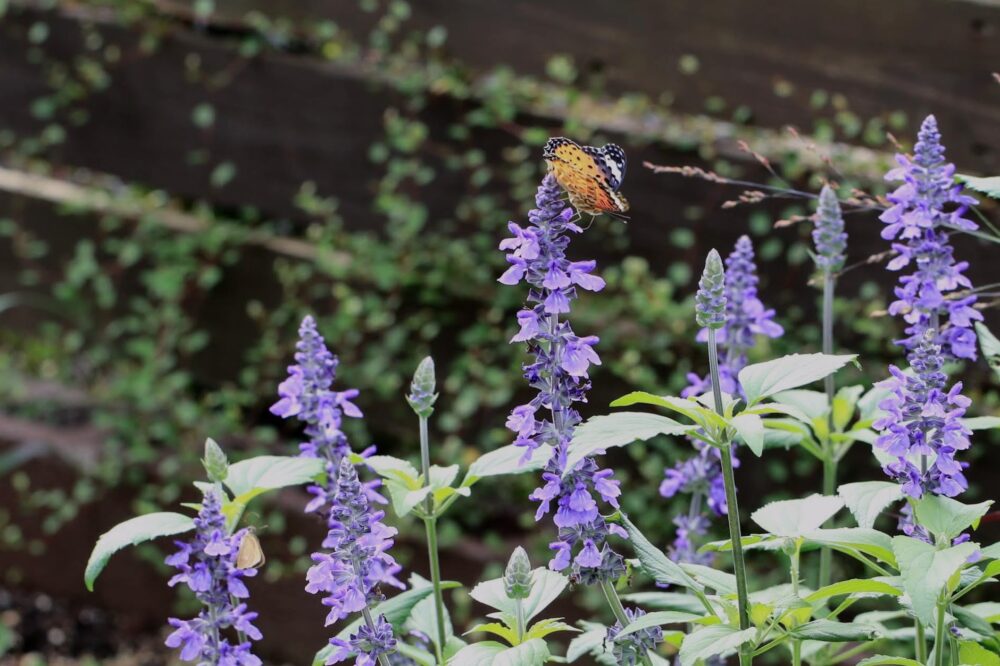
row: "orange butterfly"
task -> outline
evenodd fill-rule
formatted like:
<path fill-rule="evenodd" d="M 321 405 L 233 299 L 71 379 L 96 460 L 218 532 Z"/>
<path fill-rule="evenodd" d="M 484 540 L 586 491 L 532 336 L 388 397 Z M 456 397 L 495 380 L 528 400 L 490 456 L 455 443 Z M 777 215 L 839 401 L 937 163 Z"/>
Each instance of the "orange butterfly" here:
<path fill-rule="evenodd" d="M 556 137 L 548 140 L 544 148 L 543 156 L 546 161 L 549 171 L 568 194 L 570 204 L 580 213 L 595 215 L 604 213 L 626 221 L 630 219 L 623 214 L 629 210 L 629 203 L 618 191 L 626 170 L 626 159 L 624 151 L 617 144 L 607 144 L 600 148 L 582 146 L 565 137 Z"/>

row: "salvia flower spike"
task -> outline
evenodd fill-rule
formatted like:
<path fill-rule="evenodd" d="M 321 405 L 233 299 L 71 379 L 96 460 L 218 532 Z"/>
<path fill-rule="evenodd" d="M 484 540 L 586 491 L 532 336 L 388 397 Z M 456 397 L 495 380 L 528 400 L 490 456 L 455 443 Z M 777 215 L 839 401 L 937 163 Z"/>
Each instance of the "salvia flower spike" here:
<path fill-rule="evenodd" d="M 429 418 L 433 411 L 433 406 L 437 399 L 438 395 L 435 391 L 436 386 L 435 367 L 433 359 L 429 356 L 422 360 L 414 374 L 411 384 L 410 393 L 405 397 L 413 410 L 419 417 Z"/>
<path fill-rule="evenodd" d="M 585 458 L 571 470 L 566 469 L 567 454 L 574 428 L 582 419 L 572 404 L 583 401 L 590 386 L 588 370 L 601 362 L 593 348 L 599 340 L 596 336 L 577 336 L 565 317 L 580 289 L 599 291 L 605 287 L 604 280 L 593 274 L 596 261 L 571 261 L 565 257 L 571 234 L 583 232 L 573 221 L 573 209 L 562 203 L 562 190 L 551 175 L 545 177 L 536 193 L 536 208 L 529 212 L 527 228 L 510 221 L 508 228 L 513 235 L 499 244 L 510 266 L 498 281 L 508 285 L 528 284 L 527 306 L 516 315 L 519 329 L 510 342 L 526 342 L 533 359 L 523 366 L 525 379 L 538 393 L 529 403 L 513 408 L 506 426 L 516 434 L 515 444 L 525 448 L 525 460 L 544 442 L 554 449 L 543 471 L 543 485 L 530 495 L 539 504 L 536 521 L 550 512 L 555 504 L 554 522 L 559 529 L 559 538 L 549 546 L 555 554 L 549 565 L 554 570 L 569 570 L 571 577 L 587 584 L 616 579 L 625 572 L 624 559 L 607 544 L 609 533 L 626 534 L 619 526 L 607 523 L 600 512 L 597 497 L 613 509 L 618 507 L 619 486 L 611 470 L 601 470 L 593 458 Z"/>
<path fill-rule="evenodd" d="M 256 569 L 237 567 L 237 556 L 241 542 L 247 531 L 242 530 L 231 535 L 227 533 L 218 486 L 205 493 L 199 514 L 195 521 L 195 537 L 189 542 L 176 542 L 179 550 L 165 559 L 166 563 L 180 571 L 169 580 L 170 587 L 182 583 L 189 587 L 202 606 L 198 615 L 191 620 L 168 619 L 174 630 L 166 639 L 166 646 L 180 649 L 180 659 L 201 664 L 225 664 L 235 666 L 260 666 L 261 660 L 251 653 L 251 640 L 260 640 L 263 635 L 253 623 L 258 613 L 249 612 L 244 600 L 250 595 L 243 579 L 256 575 Z M 250 640 L 235 643 L 227 634 L 237 635 L 237 631 Z"/>
<path fill-rule="evenodd" d="M 824 185 L 819 195 L 817 211 L 814 217 L 814 226 L 812 234 L 814 245 L 814 260 L 817 266 L 821 271 L 829 273 L 836 273 L 843 269 L 846 258 L 847 237 L 841 208 L 835 190 L 828 185 Z"/>

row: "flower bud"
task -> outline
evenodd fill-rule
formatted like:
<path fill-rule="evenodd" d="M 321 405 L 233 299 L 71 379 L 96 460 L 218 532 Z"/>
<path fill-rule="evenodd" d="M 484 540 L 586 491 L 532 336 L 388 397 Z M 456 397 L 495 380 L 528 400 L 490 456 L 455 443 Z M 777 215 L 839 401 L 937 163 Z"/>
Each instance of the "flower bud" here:
<path fill-rule="evenodd" d="M 228 474 L 228 460 L 225 454 L 219 445 L 213 439 L 208 438 L 205 443 L 205 454 L 202 462 L 209 479 L 213 482 L 219 483 L 224 482 Z"/>
<path fill-rule="evenodd" d="M 532 571 L 530 561 L 526 552 L 522 547 L 518 546 L 513 552 L 507 565 L 503 581 L 506 594 L 511 599 L 526 599 L 530 594 L 532 587 Z"/>
<path fill-rule="evenodd" d="M 428 418 L 433 412 L 433 406 L 438 396 L 435 392 L 436 383 L 434 363 L 432 357 L 428 356 L 423 359 L 416 370 L 411 383 L 410 392 L 406 397 L 408 402 L 415 413 L 422 418 Z"/>
<path fill-rule="evenodd" d="M 722 328 L 726 320 L 725 272 L 721 257 L 716 250 L 712 249 L 708 254 L 703 274 L 699 282 L 699 287 L 696 297 L 696 320 L 698 325 L 711 329 L 718 329 Z"/>

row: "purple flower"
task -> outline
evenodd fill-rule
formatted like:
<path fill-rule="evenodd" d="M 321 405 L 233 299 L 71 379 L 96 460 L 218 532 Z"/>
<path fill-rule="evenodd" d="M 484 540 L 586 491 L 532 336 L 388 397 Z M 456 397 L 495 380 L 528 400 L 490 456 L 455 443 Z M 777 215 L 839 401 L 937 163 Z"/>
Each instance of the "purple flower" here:
<path fill-rule="evenodd" d="M 663 630 L 658 626 L 649 627 L 629 634 L 620 641 L 613 640 L 624 628 L 619 620 L 612 626 L 607 629 L 606 638 L 607 644 L 611 646 L 612 653 L 618 666 L 635 666 L 650 651 L 654 651 L 656 647 L 663 639 Z M 646 614 L 638 608 L 625 608 L 625 614 L 629 624 Z"/>
<path fill-rule="evenodd" d="M 404 586 L 394 576 L 402 569 L 387 551 L 392 545 L 396 529 L 385 526 L 381 521 L 385 512 L 370 510 L 369 499 L 363 484 L 359 481 L 356 470 L 346 457 L 341 462 L 336 482 L 337 490 L 330 509 L 328 534 L 322 545 L 328 552 L 317 552 L 312 555 L 313 564 L 308 571 L 306 591 L 315 594 L 325 594 L 323 604 L 331 608 L 325 624 L 331 624 L 382 599 L 378 586 L 383 583 L 400 588 Z"/>
<path fill-rule="evenodd" d="M 351 634 L 348 641 L 337 638 L 331 639 L 330 643 L 337 648 L 328 658 L 325 663 L 329 665 L 337 663 L 355 656 L 355 666 L 377 666 L 379 655 L 388 654 L 394 651 L 396 646 L 396 641 L 391 624 L 387 620 L 384 615 L 380 615 L 374 622 L 373 627 L 363 622 L 355 633 Z"/>
<path fill-rule="evenodd" d="M 740 237 L 725 262 L 724 285 L 724 313 L 716 337 L 720 352 L 719 377 L 721 391 L 731 395 L 739 395 L 743 392 L 736 377 L 747 364 L 747 355 L 761 335 L 775 339 L 783 334 L 783 328 L 773 320 L 775 310 L 766 308 L 758 297 L 757 289 L 758 281 L 752 242 L 746 235 Z M 719 450 L 692 438 L 695 455 L 665 470 L 665 477 L 660 486 L 660 494 L 668 499 L 681 492 L 692 495 L 692 502 L 697 507 L 703 499 L 716 516 L 726 515 L 727 510 Z M 696 555 L 692 536 L 699 537 L 707 532 L 708 520 L 702 521 L 700 511 L 693 518 L 681 517 L 672 551 L 679 557 L 691 555 L 695 560 L 680 560 L 700 563 L 711 555 Z M 691 373 L 687 377 L 689 384 L 681 393 L 682 397 L 696 397 L 712 391 L 711 376 Z M 708 328 L 702 328 L 696 340 L 707 341 Z M 734 466 L 740 463 L 734 456 Z"/>
<path fill-rule="evenodd" d="M 708 566 L 712 564 L 714 558 L 711 553 L 699 553 L 697 549 L 697 542 L 703 540 L 708 533 L 709 521 L 704 515 L 697 513 L 696 515 L 682 514 L 675 517 L 673 522 L 676 527 L 676 537 L 668 551 L 669 558 L 676 562 L 686 562 Z"/>
<path fill-rule="evenodd" d="M 955 461 L 955 453 L 969 448 L 971 431 L 960 421 L 971 401 L 960 393 L 962 385 L 957 383 L 947 390 L 947 376 L 942 370 L 944 359 L 940 346 L 933 342 L 933 333 L 928 331 L 924 340 L 907 356 L 913 373 L 907 374 L 890 365 L 891 377 L 878 384 L 892 391 L 880 404 L 883 414 L 873 425 L 881 433 L 874 444 L 896 458 L 884 467 L 884 472 L 899 482 L 908 496 L 919 499 L 926 492 L 954 497 L 968 488 L 963 471 L 969 464 Z"/>
<path fill-rule="evenodd" d="M 975 199 L 962 193 L 962 185 L 954 181 L 954 165 L 945 161 L 935 116 L 928 116 L 922 124 L 913 156 L 897 155 L 898 166 L 885 175 L 886 180 L 903 182 L 888 198 L 893 205 L 879 217 L 886 225 L 882 231 L 882 238 L 895 241 L 892 246 L 897 255 L 888 265 L 888 270 L 897 271 L 910 267 L 913 272 L 901 276 L 895 291 L 896 300 L 889 307 L 890 314 L 902 316 L 908 325 L 905 331 L 908 337 L 899 342 L 910 351 L 918 345 L 928 329 L 934 329 L 934 339 L 947 357 L 976 359 L 976 352 L 971 324 L 984 318 L 973 306 L 976 296 L 955 297 L 957 291 L 971 288 L 971 283 L 964 273 L 968 266 L 968 262 L 955 262 L 948 234 L 953 231 L 975 231 L 978 225 L 964 217 L 967 207 L 976 203 Z"/>
<path fill-rule="evenodd" d="M 260 666 L 261 661 L 251 653 L 251 643 L 232 644 L 222 633 L 228 629 L 241 632 L 250 639 L 259 640 L 263 635 L 252 623 L 258 614 L 247 610 L 246 604 L 235 601 L 250 596 L 242 578 L 256 576 L 256 570 L 252 568 L 240 569 L 236 563 L 237 554 L 246 529 L 231 535 L 227 532 L 218 489 L 213 488 L 206 493 L 198 516 L 195 520 L 196 533 L 191 543 L 177 542 L 179 550 L 165 559 L 166 563 L 180 571 L 169 580 L 170 587 L 184 582 L 203 606 L 197 617 L 189 620 L 169 619 L 169 623 L 174 629 L 165 642 L 168 647 L 180 649 L 180 658 L 185 661 L 238 666 Z"/>
<path fill-rule="evenodd" d="M 835 192 L 829 185 L 824 185 L 820 194 L 812 236 L 815 247 L 814 259 L 818 269 L 825 272 L 836 273 L 844 267 L 847 236 L 844 230 L 844 222 L 840 205 Z"/>
<path fill-rule="evenodd" d="M 583 231 L 570 221 L 574 212 L 561 201 L 562 191 L 552 176 L 546 176 L 537 191 L 536 208 L 529 212 L 530 227 L 524 228 L 512 221 L 508 227 L 513 236 L 501 242 L 500 249 L 506 251 L 509 267 L 498 281 L 512 286 L 525 281 L 528 288 L 527 306 L 517 314 L 519 330 L 510 342 L 526 342 L 533 358 L 523 366 L 525 380 L 538 392 L 529 403 L 514 408 L 505 425 L 516 434 L 515 444 L 525 448 L 525 461 L 543 443 L 552 445 L 553 452 L 543 471 L 542 484 L 530 497 L 539 503 L 536 521 L 555 509 L 553 520 L 559 529 L 559 540 L 550 545 L 554 554 L 549 567 L 558 570 L 569 569 L 574 579 L 587 583 L 618 578 L 625 570 L 623 558 L 606 544 L 610 533 L 622 534 L 620 527 L 609 525 L 601 515 L 598 501 L 617 508 L 620 489 L 610 470 L 600 470 L 592 458 L 585 459 L 566 471 L 567 453 L 575 427 L 582 420 L 572 403 L 585 401 L 590 367 L 602 363 L 595 350 L 597 336 L 576 336 L 569 322 L 559 316 L 569 312 L 578 288 L 594 291 L 602 290 L 606 283 L 594 273 L 596 261 L 569 261 L 566 256 L 570 233 Z"/>
<path fill-rule="evenodd" d="M 311 316 L 306 316 L 301 323 L 295 357 L 296 364 L 288 367 L 289 377 L 279 385 L 279 400 L 269 409 L 272 413 L 283 418 L 295 417 L 305 425 L 304 431 L 309 440 L 300 445 L 301 456 L 323 459 L 326 470 L 326 485 L 311 484 L 306 490 L 315 497 L 306 507 L 307 512 L 317 511 L 327 505 L 331 496 L 336 492 L 335 484 L 339 465 L 342 458 L 351 452 L 350 444 L 341 429 L 343 417 L 361 418 L 363 414 L 353 401 L 360 393 L 356 388 L 338 392 L 331 390 L 339 361 L 328 349 Z M 376 492 L 381 482 L 375 481 L 366 484 L 370 500 L 385 504 L 385 499 Z"/>

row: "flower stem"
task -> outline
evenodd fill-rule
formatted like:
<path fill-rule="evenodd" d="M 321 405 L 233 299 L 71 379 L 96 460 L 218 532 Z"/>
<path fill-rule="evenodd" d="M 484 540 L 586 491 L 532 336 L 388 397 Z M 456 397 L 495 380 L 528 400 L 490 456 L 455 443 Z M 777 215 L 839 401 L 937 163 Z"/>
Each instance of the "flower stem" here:
<path fill-rule="evenodd" d="M 750 628 L 746 571 L 741 538 L 739 513 L 732 459 L 732 445 L 730 441 L 720 452 L 724 480 L 729 528 L 737 587 L 737 596 L 740 627 L 742 631 Z M 716 412 L 722 415 L 724 411 L 722 402 L 715 329 L 708 328 L 708 347 L 710 368 Z M 749 644 L 745 643 L 740 648 L 740 666 L 747 666 L 753 662 Z"/>
<path fill-rule="evenodd" d="M 832 436 L 834 430 L 833 407 L 835 388 L 833 374 L 828 374 L 824 380 L 824 387 L 827 399 L 828 410 L 827 429 L 828 433 L 826 445 L 823 449 L 825 454 L 823 460 L 823 494 L 831 497 L 836 491 L 837 463 Z M 835 278 L 830 270 L 824 270 L 823 282 L 822 333 L 822 353 L 829 355 L 833 355 L 833 301 Z M 824 545 L 820 553 L 819 578 L 818 587 L 826 587 L 831 582 L 832 549 Z"/>
<path fill-rule="evenodd" d="M 444 618 L 444 609 L 443 592 L 441 586 L 440 564 L 437 535 L 437 518 L 434 514 L 434 501 L 432 493 L 428 493 L 425 503 L 426 516 L 424 519 L 433 592 L 435 603 L 435 610 L 437 637 L 435 644 L 435 655 L 438 663 L 444 665 L 444 660 L 443 652 L 446 641 Z M 419 430 L 422 470 L 425 486 L 430 486 L 430 462 L 429 447 L 428 418 L 424 416 L 419 416 Z"/>
<path fill-rule="evenodd" d="M 918 619 L 915 622 L 915 640 L 914 647 L 916 660 L 925 663 L 927 659 L 927 649 L 926 644 L 925 629 L 922 622 Z"/>
<path fill-rule="evenodd" d="M 618 622 L 623 629 L 629 624 L 628 619 L 623 605 L 613 584 L 609 581 L 602 581 L 601 586 L 607 600 Z M 643 654 L 642 661 L 645 666 L 651 666 L 651 661 L 647 654 Z"/>
<path fill-rule="evenodd" d="M 519 598 L 515 600 L 515 609 L 516 631 L 518 646 L 523 640 L 525 629 L 525 619 L 523 603 L 523 599 Z"/>
<path fill-rule="evenodd" d="M 945 653 L 947 649 L 946 643 L 945 614 L 945 609 L 946 603 L 940 598 L 937 607 L 937 614 L 936 618 L 934 651 L 935 661 L 935 666 L 944 666 L 945 662 Z"/>
<path fill-rule="evenodd" d="M 362 610 L 363 617 L 369 629 L 374 634 L 376 629 L 374 620 L 367 605 Z M 390 662 L 385 654 L 381 653 L 378 656 L 378 661 L 381 666 L 390 666 Z"/>
<path fill-rule="evenodd" d="M 791 557 L 790 576 L 793 594 L 797 598 L 799 594 L 800 578 L 800 544 L 796 542 L 794 551 Z M 801 640 L 794 639 L 792 645 L 792 652 L 793 666 L 801 666 Z"/>

